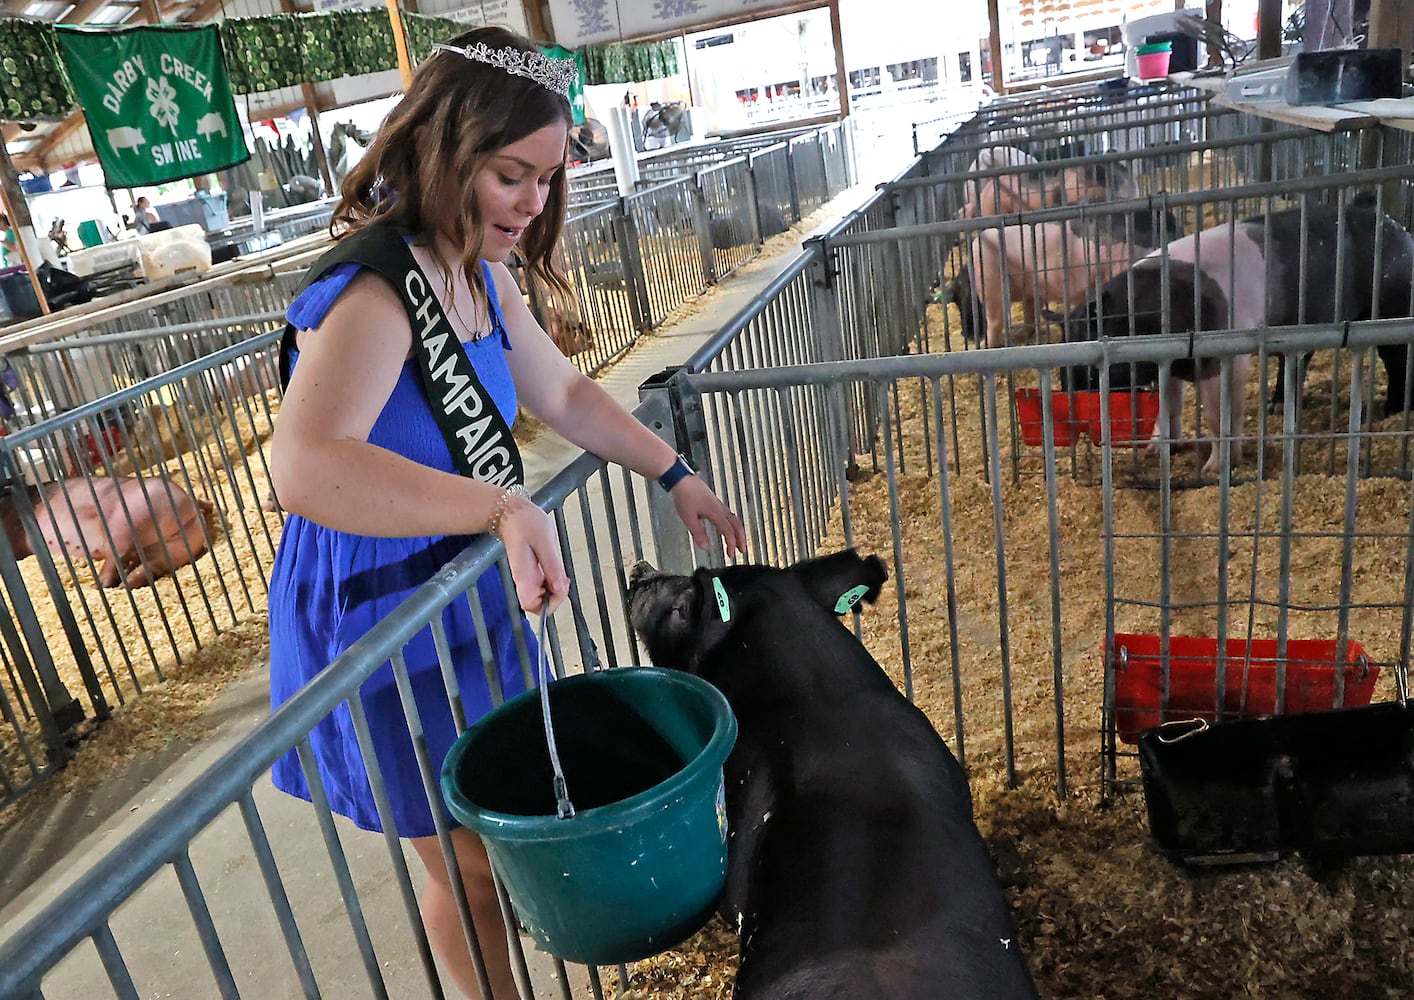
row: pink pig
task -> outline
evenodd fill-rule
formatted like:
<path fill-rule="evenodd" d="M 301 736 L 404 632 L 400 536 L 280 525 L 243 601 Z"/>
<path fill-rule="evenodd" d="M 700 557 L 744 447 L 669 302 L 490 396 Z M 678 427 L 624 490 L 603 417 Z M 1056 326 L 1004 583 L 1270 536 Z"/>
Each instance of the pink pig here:
<path fill-rule="evenodd" d="M 204 554 L 207 543 L 206 517 L 215 509 L 209 501 L 191 497 L 175 484 L 161 477 L 67 479 L 44 485 L 42 498 L 32 489 L 33 512 L 47 547 L 59 559 L 66 551 L 75 559 L 93 558 L 101 586 L 143 587 Z M 17 559 L 33 552 L 12 511 L 4 520 Z"/>

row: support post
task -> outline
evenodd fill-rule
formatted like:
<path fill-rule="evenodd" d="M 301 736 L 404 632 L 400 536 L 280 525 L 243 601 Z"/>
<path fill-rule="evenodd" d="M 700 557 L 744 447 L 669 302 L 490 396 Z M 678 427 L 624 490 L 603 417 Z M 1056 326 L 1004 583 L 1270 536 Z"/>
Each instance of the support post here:
<path fill-rule="evenodd" d="M 312 139 L 316 162 L 320 170 L 321 178 L 327 192 L 332 196 L 339 193 L 334 183 L 326 149 L 321 136 L 318 114 L 318 100 L 317 91 L 311 82 L 302 82 L 302 87 L 306 101 L 306 111 L 312 127 Z"/>
<path fill-rule="evenodd" d="M 1206 0 L 1205 9 L 1205 18 L 1221 27 L 1223 18 L 1223 0 Z M 1222 49 L 1216 42 L 1211 41 L 1206 44 L 1208 59 L 1208 67 L 1222 67 L 1225 59 Z"/>
<path fill-rule="evenodd" d="M 698 235 L 699 248 L 703 269 L 704 286 L 716 284 L 717 280 L 714 252 L 714 245 L 711 230 L 711 220 L 702 183 L 702 172 L 697 172 L 693 176 L 689 194 L 694 229 Z"/>
<path fill-rule="evenodd" d="M 992 68 L 992 89 L 998 95 L 1004 95 L 1006 91 L 1005 75 L 1002 60 L 1003 46 L 1002 48 L 999 6 L 999 0 L 988 0 L 989 34 L 989 45 Z"/>
<path fill-rule="evenodd" d="M 815 341 L 821 348 L 821 360 L 827 362 L 843 360 L 846 356 L 837 287 L 839 261 L 838 251 L 832 248 L 827 237 L 815 235 L 803 243 L 804 252 L 811 255 L 810 278 Z M 851 394 L 846 392 L 842 383 L 836 383 L 830 389 L 830 444 L 834 451 L 833 464 L 837 465 L 837 488 L 842 494 L 857 471 L 851 429 L 855 424 L 852 415 Z M 847 508 L 845 528 L 849 533 Z"/>
<path fill-rule="evenodd" d="M 42 314 L 49 315 L 50 310 L 40 282 L 32 252 L 37 254 L 37 244 L 32 221 L 24 194 L 19 184 L 17 173 L 9 156 L 5 143 L 0 139 L 0 199 L 10 220 L 19 250 Z"/>
<path fill-rule="evenodd" d="M 541 0 L 521 0 L 521 5 L 527 28 L 531 37 L 537 41 L 552 42 L 555 36 L 548 26 Z"/>
<path fill-rule="evenodd" d="M 612 164 L 619 194 L 626 197 L 636 191 L 640 176 L 630 119 L 631 109 L 621 104 L 611 107 L 603 118 L 609 140 Z"/>
<path fill-rule="evenodd" d="M 1399 47 L 1403 52 L 1403 65 L 1408 67 L 1411 57 L 1411 50 L 1414 46 L 1414 5 L 1404 0 L 1372 0 L 1370 10 L 1369 48 Z"/>
<path fill-rule="evenodd" d="M 394 39 L 398 65 L 402 86 L 405 91 L 410 85 L 412 77 L 412 63 L 408 48 L 400 11 L 398 0 L 386 0 L 389 17 Z"/>
<path fill-rule="evenodd" d="M 1257 59 L 1270 59 L 1279 57 L 1281 53 L 1282 0 L 1259 0 L 1258 11 Z"/>
<path fill-rule="evenodd" d="M 652 328 L 655 324 L 644 265 L 639 247 L 637 227 L 627 199 L 620 197 L 618 204 L 618 210 L 612 219 L 615 237 L 633 324 L 636 330 L 644 332 Z"/>
<path fill-rule="evenodd" d="M 65 733 L 84 718 L 85 714 L 80 702 L 71 694 L 58 674 L 48 644 L 17 563 L 16 554 L 5 532 L 0 531 L 0 577 L 14 612 L 14 617 L 0 609 L 0 633 L 18 668 L 27 696 L 41 729 L 52 762 L 62 759 L 65 749 Z"/>
<path fill-rule="evenodd" d="M 1368 48 L 1398 48 L 1402 51 L 1401 66 L 1408 67 L 1414 52 L 1414 5 L 1405 0 L 1371 0 Z M 1362 167 L 1377 166 L 1381 155 L 1381 140 L 1393 134 L 1389 126 L 1380 125 L 1368 130 L 1362 146 Z M 1405 207 L 1405 185 L 1390 181 L 1384 187 L 1385 210 L 1401 218 Z"/>
<path fill-rule="evenodd" d="M 794 159 L 795 146 L 793 142 L 787 141 L 786 146 L 786 169 L 789 191 L 791 219 L 792 223 L 799 222 L 802 216 L 800 205 L 799 188 Z"/>
<path fill-rule="evenodd" d="M 840 17 L 839 0 L 830 0 L 829 10 L 831 22 L 832 40 L 836 63 L 835 72 L 836 86 L 840 104 L 840 115 L 843 120 L 850 115 L 850 106 L 848 90 L 848 79 L 843 47 L 842 29 Z"/>
<path fill-rule="evenodd" d="M 700 395 L 685 392 L 680 365 L 662 370 L 639 386 L 639 399 L 649 405 L 645 419 L 646 426 L 681 454 L 709 486 L 713 486 L 705 425 L 702 415 Z M 684 575 L 692 573 L 696 567 L 694 548 L 670 497 L 651 481 L 648 486 L 650 523 L 658 559 L 658 568 L 666 573 Z M 721 567 L 725 563 L 720 539 L 712 534 L 712 547 L 704 558 L 704 565 Z"/>

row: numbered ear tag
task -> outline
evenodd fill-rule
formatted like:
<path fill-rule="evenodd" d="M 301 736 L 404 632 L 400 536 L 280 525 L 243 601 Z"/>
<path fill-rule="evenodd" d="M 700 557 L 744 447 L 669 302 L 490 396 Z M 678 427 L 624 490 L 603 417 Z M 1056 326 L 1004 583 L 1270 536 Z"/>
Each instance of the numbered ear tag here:
<path fill-rule="evenodd" d="M 728 596 L 719 578 L 714 577 L 712 581 L 715 598 L 719 614 L 723 622 L 728 622 L 730 619 L 730 609 Z"/>
<path fill-rule="evenodd" d="M 868 586 L 860 585 L 845 592 L 838 600 L 834 609 L 836 614 L 842 615 L 854 607 L 869 591 Z"/>

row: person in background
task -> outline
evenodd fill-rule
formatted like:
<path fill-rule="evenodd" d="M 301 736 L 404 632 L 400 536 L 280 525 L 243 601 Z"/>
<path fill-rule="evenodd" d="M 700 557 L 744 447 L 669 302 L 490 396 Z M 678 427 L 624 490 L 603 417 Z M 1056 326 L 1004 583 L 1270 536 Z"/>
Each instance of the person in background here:
<path fill-rule="evenodd" d="M 149 200 L 146 196 L 140 196 L 134 204 L 134 225 L 138 232 L 144 234 L 149 232 L 151 226 L 159 221 L 157 214 L 152 210 Z"/>
<path fill-rule="evenodd" d="M 8 215 L 0 212 L 0 268 L 15 266 L 22 262 L 16 235 L 11 226 Z"/>
<path fill-rule="evenodd" d="M 505 261 L 515 251 L 528 269 L 558 289 L 567 287 L 552 258 L 567 206 L 566 154 L 573 120 L 567 95 L 574 62 L 547 59 L 528 39 L 489 26 L 434 47 L 358 164 L 345 177 L 335 218 L 336 248 L 315 264 L 290 309 L 281 365 L 289 378 L 271 445 L 272 483 L 287 516 L 273 569 L 269 597 L 271 698 L 278 708 L 481 533 L 503 542 L 515 589 L 508 595 L 494 569 L 476 583 L 493 656 L 484 665 L 468 601 L 456 600 L 442 614 L 468 722 L 525 688 L 516 631 L 537 655 L 534 633 L 523 614 L 561 603 L 570 586 L 554 519 L 530 500 L 515 463 L 475 468 L 447 443 L 464 439 L 441 423 L 454 420 L 433 368 L 467 361 L 482 403 L 461 410 L 500 417 L 499 431 L 463 426 L 487 455 L 492 446 L 514 450 L 511 428 L 520 406 L 577 446 L 639 473 L 668 495 L 697 545 L 707 547 L 709 525 L 719 532 L 728 556 L 745 550 L 743 524 L 674 451 L 569 362 L 533 318 Z M 419 907 L 432 946 L 462 992 L 478 997 L 477 977 L 462 931 L 431 811 L 445 808 L 425 795 L 391 666 L 383 665 L 359 690 L 398 835 L 407 838 L 427 870 Z M 332 808 L 367 830 L 383 830 L 346 705 L 317 725 L 309 738 L 315 765 Z M 447 819 L 493 995 L 504 1000 L 518 996 L 487 856 L 478 837 Z M 457 735 L 430 630 L 423 630 L 402 650 L 430 758 L 437 767 Z M 308 800 L 311 792 L 293 751 L 272 768 L 275 786 Z M 454 332 L 462 350 L 434 354 L 423 328 Z M 378 271 L 368 258 L 374 249 L 400 263 Z M 414 303 L 420 320 L 416 335 L 408 314 Z"/>

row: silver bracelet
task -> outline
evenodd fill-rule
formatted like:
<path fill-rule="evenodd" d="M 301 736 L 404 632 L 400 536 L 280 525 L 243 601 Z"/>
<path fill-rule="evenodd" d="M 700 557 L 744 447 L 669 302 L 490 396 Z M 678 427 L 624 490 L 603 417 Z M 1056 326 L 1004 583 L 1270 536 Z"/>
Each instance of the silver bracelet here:
<path fill-rule="evenodd" d="M 500 530 L 500 525 L 507 506 L 512 497 L 519 497 L 529 500 L 531 495 L 527 487 L 522 484 L 515 484 L 504 489 L 488 522 L 487 531 L 494 538 L 501 541 Z"/>

